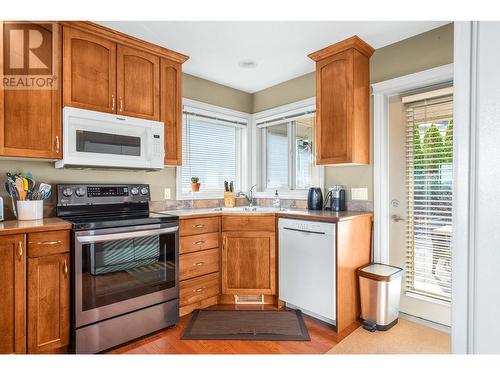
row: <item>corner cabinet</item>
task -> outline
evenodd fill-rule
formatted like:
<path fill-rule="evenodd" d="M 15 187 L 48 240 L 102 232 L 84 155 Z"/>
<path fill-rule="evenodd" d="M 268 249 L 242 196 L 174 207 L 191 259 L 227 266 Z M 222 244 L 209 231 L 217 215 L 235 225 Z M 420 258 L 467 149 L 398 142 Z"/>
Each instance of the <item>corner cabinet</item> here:
<path fill-rule="evenodd" d="M 355 36 L 308 55 L 316 62 L 316 99 L 317 103 L 316 126 L 316 164 L 370 164 L 370 120 L 369 113 L 370 109 L 369 86 L 369 59 L 375 50 L 358 37 Z"/>
<path fill-rule="evenodd" d="M 5 89 L 3 84 L 0 88 L 0 156 L 57 159 L 62 157 L 62 133 L 61 92 L 61 47 L 60 38 L 55 38 L 57 41 L 53 47 L 57 51 L 54 55 L 57 60 L 53 62 L 57 70 L 54 74 L 56 78 L 56 84 L 55 88 L 33 89 Z M 44 38 L 53 39 L 53 34 L 60 32 L 60 26 L 54 23 L 52 30 L 45 25 L 34 22 L 23 24 L 27 27 L 40 31 Z M 5 27 L 9 27 L 7 23 L 0 22 L 2 35 Z M 1 74 L 5 76 L 7 65 L 1 64 L 2 69 Z"/>

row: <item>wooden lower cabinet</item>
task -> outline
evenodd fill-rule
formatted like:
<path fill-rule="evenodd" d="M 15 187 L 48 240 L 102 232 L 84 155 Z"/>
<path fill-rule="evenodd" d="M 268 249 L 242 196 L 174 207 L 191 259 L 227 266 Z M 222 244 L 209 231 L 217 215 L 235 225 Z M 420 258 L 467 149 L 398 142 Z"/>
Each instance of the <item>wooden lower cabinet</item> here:
<path fill-rule="evenodd" d="M 69 253 L 65 253 L 28 259 L 27 295 L 28 299 L 28 317 L 27 321 L 28 331 L 28 353 L 42 353 L 51 352 L 66 347 L 69 343 L 69 333 L 70 285 L 69 268 L 70 264 Z"/>
<path fill-rule="evenodd" d="M 276 294 L 276 259 L 275 232 L 245 232 L 223 232 L 222 239 L 222 294 L 261 295 L 272 295 Z"/>
<path fill-rule="evenodd" d="M 26 243 L 24 234 L 18 235 L 10 235 L 0 236 L 0 354 L 26 353 L 26 289 L 25 285 L 26 253 Z"/>

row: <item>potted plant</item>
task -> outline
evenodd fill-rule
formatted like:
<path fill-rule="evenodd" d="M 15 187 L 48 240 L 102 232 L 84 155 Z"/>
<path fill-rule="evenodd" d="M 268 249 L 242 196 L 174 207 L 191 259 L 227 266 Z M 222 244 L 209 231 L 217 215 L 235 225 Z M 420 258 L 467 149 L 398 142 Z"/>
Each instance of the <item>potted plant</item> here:
<path fill-rule="evenodd" d="M 199 179 L 198 177 L 193 177 L 192 176 L 191 181 L 192 192 L 198 192 L 200 188 L 200 184 Z"/>

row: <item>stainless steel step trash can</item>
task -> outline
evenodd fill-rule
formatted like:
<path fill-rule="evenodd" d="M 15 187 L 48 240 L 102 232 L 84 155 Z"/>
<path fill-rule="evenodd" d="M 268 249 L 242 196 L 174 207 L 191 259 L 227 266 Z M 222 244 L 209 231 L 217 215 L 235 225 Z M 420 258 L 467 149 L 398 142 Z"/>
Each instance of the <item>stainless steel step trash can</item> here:
<path fill-rule="evenodd" d="M 384 331 L 389 329 L 397 323 L 398 319 L 401 288 L 401 282 L 402 268 L 381 264 L 374 263 L 367 266 L 362 267 L 357 270 L 359 280 L 361 309 L 361 316 L 364 328 L 371 331 L 378 330 Z"/>

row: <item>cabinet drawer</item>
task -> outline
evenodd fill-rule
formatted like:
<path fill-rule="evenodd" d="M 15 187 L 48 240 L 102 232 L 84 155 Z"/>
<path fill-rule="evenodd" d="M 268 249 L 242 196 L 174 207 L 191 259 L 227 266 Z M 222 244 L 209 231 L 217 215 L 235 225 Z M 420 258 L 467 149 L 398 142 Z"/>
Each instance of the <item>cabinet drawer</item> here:
<path fill-rule="evenodd" d="M 180 306 L 184 306 L 215 296 L 219 294 L 219 273 L 215 273 L 207 275 L 198 277 L 180 282 Z"/>
<path fill-rule="evenodd" d="M 275 232 L 275 215 L 250 215 L 230 215 L 222 217 L 222 231 L 256 231 Z"/>
<path fill-rule="evenodd" d="M 218 231 L 213 233 L 201 234 L 202 235 L 185 236 L 180 238 L 180 246 L 179 253 L 182 254 L 214 248 L 217 248 L 219 245 L 219 235 Z"/>
<path fill-rule="evenodd" d="M 211 217 L 209 218 L 201 218 L 180 220 L 180 236 L 185 236 L 199 234 L 215 232 L 219 232 L 219 217 Z"/>
<path fill-rule="evenodd" d="M 70 231 L 47 231 L 49 232 L 28 233 L 28 243 L 27 248 L 29 257 L 36 257 L 68 252 L 70 249 Z"/>
<path fill-rule="evenodd" d="M 212 249 L 208 250 L 202 251 L 196 253 L 184 254 L 179 257 L 180 261 L 179 270 L 179 276 L 180 280 L 184 280 L 199 276 L 204 275 L 218 271 L 218 249 Z"/>

